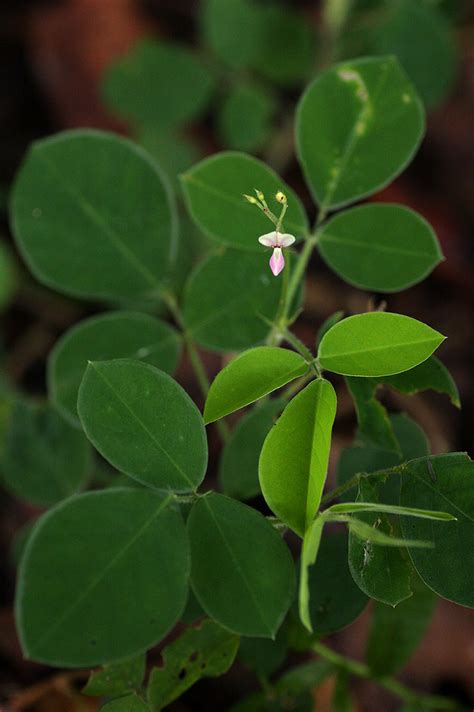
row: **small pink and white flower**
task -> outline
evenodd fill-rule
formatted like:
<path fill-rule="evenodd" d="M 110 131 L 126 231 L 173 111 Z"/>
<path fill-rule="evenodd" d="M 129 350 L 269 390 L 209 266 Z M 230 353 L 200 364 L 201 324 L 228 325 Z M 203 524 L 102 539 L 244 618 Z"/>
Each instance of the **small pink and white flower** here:
<path fill-rule="evenodd" d="M 295 237 L 290 234 L 275 231 L 259 236 L 258 241 L 264 246 L 273 248 L 273 252 L 269 262 L 272 273 L 276 276 L 282 271 L 285 265 L 284 255 L 282 250 L 292 245 L 295 241 Z"/>

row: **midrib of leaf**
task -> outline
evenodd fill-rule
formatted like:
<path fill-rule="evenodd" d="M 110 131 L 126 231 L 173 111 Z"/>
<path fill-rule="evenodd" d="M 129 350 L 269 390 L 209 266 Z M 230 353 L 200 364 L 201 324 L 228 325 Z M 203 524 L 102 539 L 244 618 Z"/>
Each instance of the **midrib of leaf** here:
<path fill-rule="evenodd" d="M 388 351 L 390 352 L 396 349 L 400 350 L 409 348 L 415 345 L 422 344 L 428 344 L 434 342 L 439 343 L 437 337 L 433 337 L 410 341 L 394 343 L 388 346 L 372 346 L 368 348 L 350 351 L 341 351 L 334 354 L 321 354 L 321 358 L 326 361 L 349 356 L 356 356 L 362 354 L 366 354 L 368 355 L 374 352 L 381 352 Z M 390 375 L 398 375 L 396 374 L 387 374 Z"/>
<path fill-rule="evenodd" d="M 112 385 L 104 375 L 96 367 L 93 362 L 90 365 L 107 386 L 120 403 L 122 404 L 140 426 L 160 452 L 164 454 L 179 473 L 180 473 L 192 490 L 195 490 L 195 485 L 184 470 L 179 465 L 165 448 L 161 444 L 143 422 L 123 399 L 114 389 Z"/>
<path fill-rule="evenodd" d="M 184 181 L 191 183 L 203 190 L 213 197 L 216 197 L 236 207 L 246 214 L 250 214 L 253 208 L 242 200 L 227 193 L 225 193 L 214 187 L 195 177 L 194 173 L 185 173 L 183 177 Z M 298 233 L 303 234 L 305 230 L 305 225 L 300 225 L 289 219 L 285 219 L 284 223 L 286 227 Z M 256 242 L 255 251 L 258 249 Z M 234 243 L 226 243 L 230 245 Z"/>
<path fill-rule="evenodd" d="M 320 485 L 319 478 L 325 478 L 326 472 L 322 476 L 324 470 L 319 452 L 316 446 L 316 441 L 315 432 L 318 428 L 322 435 L 322 442 L 326 448 L 326 435 L 318 418 L 323 399 L 322 395 L 324 388 L 324 384 L 322 380 L 319 385 L 314 413 L 312 428 L 312 436 L 309 461 L 309 476 L 307 480 L 306 495 L 305 518 L 305 524 L 304 529 L 307 530 L 319 506 L 324 483 L 319 487 L 319 499 L 314 508 L 316 511 L 310 511 L 310 495 L 311 483 L 316 479 L 318 480 L 317 484 Z M 312 476 L 314 472 L 313 463 L 316 459 L 319 467 L 316 466 L 317 471 L 316 476 Z"/>
<path fill-rule="evenodd" d="M 411 250 L 406 248 L 394 247 L 378 244 L 375 242 L 365 242 L 358 240 L 344 238 L 329 234 L 325 232 L 321 234 L 320 244 L 324 245 L 324 242 L 330 242 L 338 244 L 346 245 L 350 247 L 358 247 L 375 252 L 380 252 L 390 254 L 399 254 L 405 256 L 423 258 L 433 258 L 433 253 L 429 252 L 423 252 L 416 250 Z"/>
<path fill-rule="evenodd" d="M 63 189 L 74 199 L 76 203 L 81 209 L 84 215 L 101 230 L 101 234 L 107 237 L 124 259 L 130 263 L 141 276 L 145 278 L 149 285 L 155 289 L 161 289 L 161 285 L 154 274 L 136 256 L 122 240 L 121 236 L 108 225 L 90 202 L 86 199 L 82 193 L 68 183 L 52 161 L 46 159 L 43 155 L 39 154 L 39 158 L 48 169 L 53 172 Z"/>
<path fill-rule="evenodd" d="M 140 528 L 99 573 L 79 595 L 73 603 L 58 617 L 50 628 L 37 640 L 33 646 L 28 646 L 28 653 L 31 655 L 35 648 L 42 645 L 51 638 L 56 631 L 72 613 L 81 604 L 123 557 L 127 552 L 139 539 L 167 505 L 173 499 L 173 495 L 168 495 L 165 499 L 161 501 L 154 513 L 146 520 Z"/>
<path fill-rule="evenodd" d="M 228 542 L 220 525 L 205 497 L 203 499 L 210 516 L 214 523 L 220 535 L 226 549 L 227 550 L 236 570 L 244 584 L 245 587 L 248 592 L 249 596 L 252 601 L 260 619 L 267 631 L 271 634 L 273 634 L 273 632 L 266 621 L 262 610 L 256 597 L 238 560 L 235 556 L 232 548 Z"/>

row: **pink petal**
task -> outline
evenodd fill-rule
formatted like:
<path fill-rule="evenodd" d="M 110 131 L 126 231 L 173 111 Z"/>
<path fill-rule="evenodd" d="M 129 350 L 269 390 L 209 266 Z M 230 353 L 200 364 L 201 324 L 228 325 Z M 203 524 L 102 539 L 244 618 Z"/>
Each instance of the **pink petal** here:
<path fill-rule="evenodd" d="M 259 243 L 267 247 L 276 247 L 278 243 L 277 242 L 277 233 L 273 231 L 273 232 L 265 234 L 258 238 Z"/>
<path fill-rule="evenodd" d="M 272 273 L 276 276 L 282 271 L 285 265 L 285 262 L 282 250 L 278 246 L 274 250 L 269 262 Z"/>

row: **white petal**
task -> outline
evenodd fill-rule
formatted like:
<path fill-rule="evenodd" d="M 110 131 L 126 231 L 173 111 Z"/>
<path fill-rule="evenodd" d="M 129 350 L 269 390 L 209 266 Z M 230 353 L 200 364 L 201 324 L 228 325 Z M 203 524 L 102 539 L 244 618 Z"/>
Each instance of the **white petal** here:
<path fill-rule="evenodd" d="M 293 235 L 289 234 L 280 234 L 279 237 L 279 245 L 284 248 L 291 246 L 295 241 L 295 237 Z"/>
<path fill-rule="evenodd" d="M 277 246 L 277 234 L 276 232 L 272 232 L 263 235 L 258 238 L 259 243 L 267 247 L 273 247 Z"/>

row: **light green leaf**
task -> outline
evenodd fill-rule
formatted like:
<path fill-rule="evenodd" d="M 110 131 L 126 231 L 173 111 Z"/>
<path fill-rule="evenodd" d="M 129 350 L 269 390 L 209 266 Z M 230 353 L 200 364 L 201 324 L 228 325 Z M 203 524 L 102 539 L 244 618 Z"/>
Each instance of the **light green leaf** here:
<path fill-rule="evenodd" d="M 361 513 L 349 523 L 349 566 L 355 582 L 366 595 L 388 605 L 395 606 L 411 595 L 411 567 L 406 550 L 398 532 L 398 522 L 381 513 Z M 358 501 L 367 502 L 376 502 L 379 498 L 379 492 L 374 481 L 362 480 L 359 487 Z"/>
<path fill-rule="evenodd" d="M 49 405 L 38 405 L 18 400 L 14 404 L 6 429 L 2 466 L 3 483 L 8 490 L 17 497 L 38 506 L 49 506 L 75 493 L 83 487 L 91 469 L 91 449 L 83 433 L 72 427 Z"/>
<path fill-rule="evenodd" d="M 298 377 L 304 375 L 309 367 L 306 361 L 296 352 L 277 347 L 263 346 L 242 353 L 225 366 L 218 374 L 211 385 L 207 398 L 204 410 L 204 420 L 206 424 L 217 420 L 234 411 L 244 407 L 277 389 Z"/>
<path fill-rule="evenodd" d="M 436 356 L 432 356 L 414 368 L 399 374 L 388 376 L 383 378 L 383 383 L 402 393 L 410 395 L 429 389 L 448 395 L 453 405 L 460 408 L 460 399 L 458 390 L 456 384 L 448 370 L 440 360 Z"/>
<path fill-rule="evenodd" d="M 47 286 L 74 296 L 101 299 L 158 297 L 172 258 L 177 228 L 173 201 L 158 169 L 145 152 L 131 142 L 115 135 L 93 130 L 69 131 L 35 143 L 27 155 L 16 179 L 11 202 L 12 226 L 18 246 L 33 274 Z"/>
<path fill-rule="evenodd" d="M 317 516 L 309 526 L 304 535 L 301 553 L 300 570 L 298 601 L 300 620 L 308 631 L 312 632 L 312 625 L 309 608 L 310 604 L 310 600 L 309 577 L 310 569 L 316 562 L 320 546 L 325 520 L 322 516 Z"/>
<path fill-rule="evenodd" d="M 199 499 L 191 511 L 188 521 L 188 532 L 191 545 L 192 563 L 191 583 L 195 594 L 207 614 L 229 630 L 242 635 L 257 637 L 274 637 L 292 601 L 294 590 L 294 567 L 288 548 L 274 527 L 257 511 L 241 503 L 216 493 L 210 493 Z"/>
<path fill-rule="evenodd" d="M 184 295 L 184 320 L 186 328 L 197 342 L 207 348 L 222 351 L 242 350 L 255 345 L 264 340 L 269 330 L 268 321 L 273 321 L 278 309 L 282 281 L 274 278 L 270 271 L 264 254 L 258 255 L 231 249 L 212 255 L 198 267 L 189 280 Z"/>
<path fill-rule="evenodd" d="M 207 464 L 207 445 L 204 425 L 198 409 L 182 387 L 167 374 L 146 363 L 124 359 L 112 361 L 92 362 L 88 366 L 79 391 L 78 412 L 86 435 L 103 456 L 116 468 L 150 487 L 181 492 L 195 490 L 204 477 Z"/>
<path fill-rule="evenodd" d="M 150 708 L 137 695 L 133 694 L 134 695 L 128 695 L 111 701 L 101 708 L 101 712 L 150 712 Z"/>
<path fill-rule="evenodd" d="M 106 73 L 103 85 L 103 94 L 107 107 L 136 126 L 150 126 L 165 131 L 176 126 L 190 121 L 200 115 L 206 107 L 214 87 L 214 80 L 210 71 L 193 52 L 177 44 L 153 41 L 146 39 L 135 45 L 131 51 L 110 67 Z"/>
<path fill-rule="evenodd" d="M 384 406 L 377 400 L 376 395 L 377 384 L 371 378 L 364 378 L 346 377 L 346 384 L 354 402 L 357 417 L 359 438 L 373 446 L 388 452 L 399 454 L 399 448 L 388 413 Z"/>
<path fill-rule="evenodd" d="M 82 690 L 83 694 L 94 696 L 117 696 L 137 690 L 141 687 L 145 675 L 146 665 L 146 655 L 143 653 L 123 661 L 107 665 L 102 669 L 92 672 L 86 685 Z"/>
<path fill-rule="evenodd" d="M 16 600 L 16 620 L 24 653 L 29 659 L 60 667 L 92 666 L 126 658 L 145 650 L 158 642 L 178 620 L 184 608 L 188 591 L 189 557 L 187 537 L 180 514 L 171 503 L 172 497 L 148 490 L 128 489 L 113 489 L 83 494 L 67 500 L 48 512 L 35 527 L 21 562 Z"/>
<path fill-rule="evenodd" d="M 319 204 L 325 207 L 339 207 L 368 195 L 387 184 L 404 169 L 414 155 L 424 133 L 424 112 L 420 101 L 395 57 L 388 56 L 380 58 L 370 57 L 342 63 L 323 72 L 307 89 L 298 107 L 296 132 L 298 154 L 307 180 Z"/>
<path fill-rule="evenodd" d="M 269 507 L 279 518 L 301 536 L 305 533 L 318 509 L 326 478 L 332 428 L 336 411 L 336 395 L 331 384 L 323 379 L 317 379 L 304 388 L 286 407 L 276 424 L 268 434 L 263 447 L 259 464 L 259 475 L 262 491 Z"/>
<path fill-rule="evenodd" d="M 322 227 L 319 233 L 318 249 L 328 265 L 343 279 L 350 284 L 365 289 L 382 292 L 393 292 L 402 290 L 424 279 L 443 259 L 442 252 L 432 227 L 415 211 L 399 205 L 376 203 L 356 207 L 338 214 Z"/>
<path fill-rule="evenodd" d="M 258 242 L 258 237 L 273 230 L 272 224 L 258 207 L 249 203 L 242 195 L 252 193 L 255 187 L 265 194 L 270 209 L 279 213 L 280 206 L 274 196 L 280 189 L 287 195 L 288 207 L 284 222 L 284 231 L 291 233 L 298 237 L 305 235 L 308 230 L 307 218 L 300 200 L 294 191 L 282 181 L 280 177 L 264 163 L 244 153 L 232 152 L 222 152 L 200 162 L 182 176 L 182 184 L 187 207 L 193 219 L 202 230 L 224 245 L 257 252 L 263 257 L 264 252 L 262 247 Z"/>
<path fill-rule="evenodd" d="M 474 464 L 466 455 L 453 453 L 421 459 L 410 463 L 402 470 L 401 505 L 439 507 L 451 513 L 458 520 L 448 523 L 435 523 L 422 520 L 402 520 L 403 537 L 428 539 L 434 543 L 434 549 L 429 551 L 417 550 L 409 550 L 414 566 L 425 583 L 438 594 L 461 605 L 474 607 L 474 590 L 472 584 L 472 573 L 474 569 Z"/>
<path fill-rule="evenodd" d="M 239 638 L 212 621 L 207 620 L 198 628 L 188 628 L 175 640 L 164 648 L 162 653 L 163 665 L 152 670 L 148 686 L 147 695 L 148 702 L 153 712 L 158 712 L 170 704 L 203 677 L 217 677 L 227 672 L 234 660 L 239 646 Z"/>
<path fill-rule="evenodd" d="M 412 368 L 428 358 L 445 338 L 437 331 L 417 320 L 403 315 L 386 312 L 370 312 L 349 317 L 339 322 L 328 331 L 320 343 L 318 355 L 322 368 L 345 375 L 374 377 L 395 374 Z"/>
<path fill-rule="evenodd" d="M 386 20 L 375 27 L 372 34 L 371 45 L 376 52 L 382 54 L 395 54 L 428 107 L 436 106 L 445 98 L 452 87 L 456 69 L 456 48 L 454 34 L 450 24 L 443 16 L 442 12 L 432 3 L 403 0 L 396 3 L 389 3 Z"/>
<path fill-rule="evenodd" d="M 366 653 L 366 659 L 374 675 L 383 676 L 396 674 L 407 662 L 423 637 L 432 616 L 437 597 L 419 580 L 415 573 L 412 581 L 413 595 L 401 603 L 395 608 L 379 603 L 375 603 Z"/>
<path fill-rule="evenodd" d="M 181 348 L 181 340 L 176 330 L 164 322 L 147 315 L 133 312 L 110 312 L 86 319 L 67 331 L 56 344 L 48 359 L 48 390 L 51 401 L 72 425 L 81 425 L 77 413 L 77 399 L 80 384 L 89 361 L 94 361 L 124 358 L 138 359 L 151 364 L 171 374 L 176 368 Z"/>
<path fill-rule="evenodd" d="M 336 514 L 364 512 L 378 512 L 403 516 L 407 516 L 440 521 L 453 521 L 457 518 L 450 513 L 446 512 L 402 506 L 389 505 L 377 502 L 371 502 L 364 501 L 360 502 L 348 502 L 333 505 L 325 510 L 325 514 L 330 512 Z"/>
<path fill-rule="evenodd" d="M 308 599 L 304 622 L 306 627 L 320 638 L 331 634 L 346 627 L 356 619 L 367 605 L 368 599 L 354 582 L 349 570 L 347 561 L 348 553 L 348 538 L 346 532 L 337 532 L 333 534 L 325 534 L 322 538 L 316 559 L 308 569 L 307 576 Z M 303 578 L 303 557 L 301 574 Z"/>
<path fill-rule="evenodd" d="M 245 151 L 256 151 L 269 139 L 271 124 L 276 107 L 274 97 L 262 87 L 250 84 L 239 84 L 234 87 L 224 100 L 217 118 L 219 134 L 222 142 L 226 148 Z"/>
<path fill-rule="evenodd" d="M 233 429 L 231 434 L 223 449 L 219 465 L 219 480 L 224 493 L 232 497 L 243 500 L 255 497 L 261 493 L 258 475 L 258 466 L 260 454 L 264 441 L 269 431 L 274 424 L 278 414 L 284 406 L 283 400 L 272 399 L 257 406 L 244 415 Z"/>

